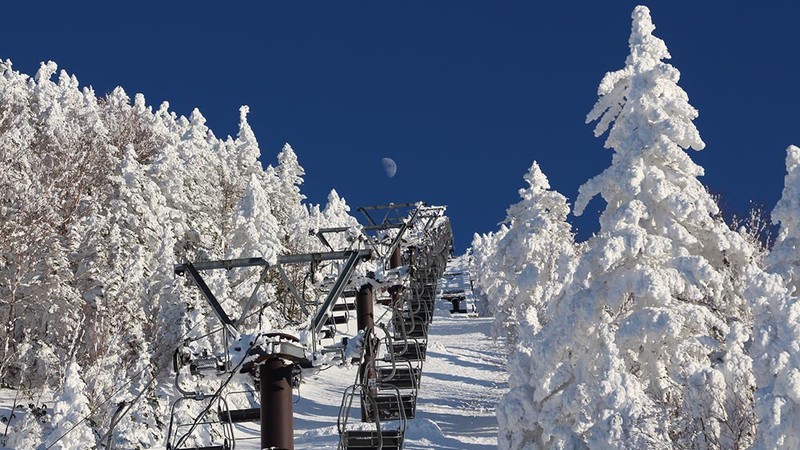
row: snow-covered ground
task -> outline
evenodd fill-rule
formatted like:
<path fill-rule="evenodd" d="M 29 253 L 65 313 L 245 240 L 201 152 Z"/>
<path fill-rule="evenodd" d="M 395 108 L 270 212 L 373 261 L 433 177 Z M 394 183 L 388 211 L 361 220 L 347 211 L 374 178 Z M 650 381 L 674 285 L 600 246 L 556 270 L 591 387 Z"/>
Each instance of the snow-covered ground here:
<path fill-rule="evenodd" d="M 405 449 L 488 449 L 497 447 L 497 421 L 495 415 L 495 405 L 508 388 L 502 344 L 490 337 L 492 318 L 450 313 L 451 303 L 437 298 L 434 320 L 430 326 L 427 359 L 424 363 L 415 419 L 408 421 Z M 339 437 L 336 425 L 343 391 L 355 381 L 355 367 L 332 367 L 307 378 L 301 387 L 294 408 L 295 444 L 297 449 L 328 449 L 337 447 Z M 463 291 L 470 311 L 474 302 L 470 287 L 466 258 L 458 257 L 449 262 L 444 278 L 439 282 L 439 292 Z M 237 448 L 257 449 L 258 441 L 237 440 Z"/>
<path fill-rule="evenodd" d="M 408 422 L 405 449 L 464 449 L 497 448 L 497 424 L 494 406 L 507 389 L 504 357 L 500 351 L 502 344 L 490 338 L 491 318 L 450 313 L 451 303 L 438 298 L 433 322 L 429 330 L 429 344 L 418 398 L 416 418 Z M 312 375 L 307 375 L 296 397 L 294 408 L 295 445 L 299 449 L 329 449 L 338 446 L 337 419 L 344 390 L 355 381 L 355 366 L 343 367 L 331 367 Z M 465 258 L 459 257 L 449 262 L 445 277 L 439 282 L 439 292 L 464 291 L 469 311 L 474 301 L 471 292 Z M 238 449 L 254 449 L 258 448 L 257 425 L 239 425 Z"/>
<path fill-rule="evenodd" d="M 434 320 L 430 326 L 427 358 L 423 366 L 421 386 L 418 396 L 416 418 L 408 421 L 405 449 L 488 449 L 497 447 L 497 422 L 495 414 L 495 405 L 508 388 L 502 344 L 490 337 L 492 317 L 477 317 L 473 314 L 450 314 L 451 302 L 442 300 L 440 295 L 437 299 Z M 294 414 L 295 446 L 299 449 L 330 449 L 338 446 L 337 420 L 343 393 L 348 386 L 355 382 L 356 366 L 334 366 L 313 374 L 305 374 L 304 382 L 295 394 Z M 466 257 L 458 257 L 449 262 L 444 276 L 439 283 L 439 294 L 446 292 L 463 291 L 470 312 L 475 299 L 471 292 Z M 257 424 L 238 424 L 237 449 L 257 449 L 259 442 Z"/>

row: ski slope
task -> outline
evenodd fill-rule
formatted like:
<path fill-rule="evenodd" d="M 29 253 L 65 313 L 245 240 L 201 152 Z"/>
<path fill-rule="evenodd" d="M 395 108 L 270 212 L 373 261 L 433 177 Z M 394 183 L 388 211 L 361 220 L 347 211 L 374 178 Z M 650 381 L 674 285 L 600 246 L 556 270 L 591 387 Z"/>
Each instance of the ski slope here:
<path fill-rule="evenodd" d="M 405 444 L 405 449 L 488 449 L 497 447 L 497 423 L 495 415 L 495 405 L 507 389 L 507 376 L 505 370 L 505 358 L 501 350 L 502 344 L 491 337 L 491 317 L 476 317 L 472 314 L 450 314 L 451 303 L 437 299 L 434 319 L 430 326 L 427 358 L 423 367 L 421 384 L 418 397 L 416 419 L 409 420 Z M 300 389 L 294 411 L 295 445 L 297 449 L 328 449 L 337 447 L 339 438 L 336 424 L 343 390 L 355 381 L 355 367 L 342 368 L 333 367 L 308 378 Z M 469 311 L 475 303 L 471 292 L 466 257 L 458 257 L 449 261 L 444 278 L 439 281 L 439 293 L 458 290 L 464 291 Z"/>
<path fill-rule="evenodd" d="M 444 276 L 439 282 L 435 314 L 429 329 L 427 358 L 423 366 L 421 386 L 418 396 L 416 418 L 408 421 L 405 442 L 405 449 L 491 449 L 497 447 L 497 424 L 494 407 L 507 389 L 507 377 L 501 343 L 491 337 L 492 318 L 460 313 L 450 314 L 451 303 L 440 299 L 443 292 L 464 291 L 468 311 L 472 311 L 475 300 L 471 291 L 466 257 L 459 257 L 450 260 Z M 295 394 L 294 415 L 295 448 L 300 449 L 329 449 L 337 447 L 339 440 L 337 421 L 344 390 L 356 380 L 356 366 L 332 366 L 314 373 L 304 372 L 304 382 Z M 251 450 L 259 448 L 258 424 L 237 424 L 237 449 Z"/>

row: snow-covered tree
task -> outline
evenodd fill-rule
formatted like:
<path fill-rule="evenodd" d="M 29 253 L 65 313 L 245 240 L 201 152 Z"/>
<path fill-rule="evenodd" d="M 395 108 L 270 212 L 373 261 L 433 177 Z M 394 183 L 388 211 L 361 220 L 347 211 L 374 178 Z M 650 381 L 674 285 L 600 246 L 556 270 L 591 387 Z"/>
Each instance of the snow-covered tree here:
<path fill-rule="evenodd" d="M 85 382 L 82 391 L 93 406 L 112 397 L 115 402 L 138 400 L 122 418 L 112 438 L 120 446 L 149 447 L 162 438 L 164 402 L 155 395 L 164 391 L 171 353 L 188 336 L 202 336 L 216 326 L 200 293 L 174 278 L 173 264 L 189 260 L 258 255 L 273 260 L 300 230 L 308 234 L 311 210 L 322 221 L 319 206 L 306 207 L 299 189 L 304 173 L 289 145 L 279 154 L 277 167 L 260 168 L 258 143 L 247 121 L 248 107 L 241 108 L 239 134 L 222 141 L 213 135 L 199 110 L 186 119 L 170 111 L 166 101 L 155 112 L 139 94 L 132 101 L 120 87 L 101 99 L 51 62 L 44 63 L 33 77 L 14 71 L 10 61 L 0 61 L 0 382 L 6 385 L 58 391 L 76 377 L 62 373 L 70 361 Z M 52 437 L 48 422 L 26 415 L 26 425 L 13 424 L 15 432 L 6 440 L 27 449 Z M 207 277 L 208 283 L 226 303 L 246 289 L 242 280 L 220 274 Z M 99 437 L 105 433 L 114 407 L 95 409 L 88 424 Z M 336 201 L 328 216 L 343 220 L 344 200 Z M 117 386 L 130 381 L 131 392 L 113 393 Z M 268 319 L 277 313 L 274 307 L 263 312 Z M 275 285 L 261 289 L 274 297 Z M 224 304 L 236 312 L 237 302 Z M 274 211 L 279 211 L 283 221 L 276 220 Z M 152 375 L 156 383 L 146 384 Z"/>
<path fill-rule="evenodd" d="M 261 179 L 257 175 L 252 174 L 243 196 L 234 210 L 233 223 L 233 232 L 229 240 L 230 249 L 227 256 L 232 258 L 257 256 L 261 257 L 274 264 L 277 255 L 282 252 L 281 243 L 278 238 L 279 227 L 276 219 L 271 210 L 268 198 Z"/>
<path fill-rule="evenodd" d="M 780 230 L 773 247 L 767 258 L 767 264 L 770 271 L 781 275 L 796 295 L 800 292 L 800 244 L 800 148 L 792 145 L 787 148 L 786 166 L 787 172 L 782 196 L 776 205 L 772 213 L 772 220 L 774 224 L 780 224 Z"/>
<path fill-rule="evenodd" d="M 22 407 L 18 407 L 14 415 L 17 420 L 11 419 L 10 425 L 12 426 L 10 432 L 3 440 L 5 447 L 16 449 L 35 449 L 41 445 L 48 418 L 47 410 L 35 404 L 30 404 L 28 408 Z"/>
<path fill-rule="evenodd" d="M 234 166 L 234 178 L 240 182 L 243 180 L 249 180 L 249 176 L 255 173 L 261 173 L 263 170 L 258 159 L 261 153 L 259 147 L 256 137 L 249 124 L 247 117 L 250 110 L 247 106 L 240 107 L 240 120 L 239 131 L 230 151 L 230 156 Z"/>
<path fill-rule="evenodd" d="M 566 218 L 570 210 L 564 196 L 550 189 L 549 181 L 535 161 L 524 178 L 529 187 L 519 190 L 521 201 L 508 208 L 505 224 L 509 230 L 496 242 L 495 258 L 501 272 L 495 275 L 501 277 L 511 288 L 507 295 L 490 300 L 495 311 L 496 327 L 504 332 L 508 339 L 509 348 L 514 349 L 522 328 L 526 334 L 535 334 L 545 319 L 544 314 L 547 303 L 570 279 L 575 266 L 574 237 Z"/>
<path fill-rule="evenodd" d="M 113 430 L 109 429 L 114 448 L 139 449 L 144 449 L 157 447 L 163 443 L 164 432 L 159 424 L 163 423 L 164 411 L 160 407 L 153 381 L 154 374 L 148 359 L 142 358 L 129 376 L 134 380 L 130 389 L 117 394 L 113 402 L 123 413 L 117 417 Z"/>
<path fill-rule="evenodd" d="M 96 444 L 96 437 L 90 426 L 89 422 L 91 411 L 88 398 L 85 396 L 86 384 L 81 375 L 79 366 L 76 362 L 72 362 L 67 367 L 61 392 L 54 405 L 50 432 L 45 441 L 46 447 L 58 450 L 68 450 L 80 448 L 93 448 Z"/>
<path fill-rule="evenodd" d="M 223 249 L 221 233 L 225 215 L 223 197 L 222 175 L 221 170 L 224 164 L 221 158 L 224 153 L 223 144 L 217 141 L 199 110 L 195 109 L 188 120 L 181 118 L 177 122 L 182 135 L 177 147 L 178 154 L 184 164 L 183 181 L 187 196 L 180 202 L 181 210 L 186 212 L 187 225 L 189 229 L 184 244 L 190 258 L 196 255 L 206 258 L 219 258 Z"/>
<path fill-rule="evenodd" d="M 483 315 L 502 316 L 508 314 L 497 308 L 509 303 L 515 289 L 514 285 L 505 279 L 505 273 L 500 262 L 502 260 L 498 253 L 498 243 L 510 231 L 505 223 L 501 225 L 498 231 L 485 234 L 475 234 L 472 243 L 472 250 L 473 256 L 472 267 L 478 287 L 478 312 Z M 494 333 L 502 331 L 495 328 Z"/>
<path fill-rule="evenodd" d="M 717 448 L 745 447 L 753 443 L 755 428 L 752 362 L 745 352 L 751 322 L 749 306 L 744 295 L 746 271 L 752 269 L 753 248 L 720 219 L 717 205 L 697 178 L 704 172 L 683 150 L 705 148 L 693 121 L 698 115 L 678 83 L 679 71 L 663 61 L 670 57 L 664 42 L 652 34 L 654 28 L 648 8 L 639 6 L 634 9 L 630 49 L 625 68 L 606 74 L 599 86 L 599 99 L 586 121 L 599 120 L 594 132 L 598 137 L 610 129 L 605 147 L 615 150 L 610 168 L 581 186 L 575 212 L 580 215 L 589 201 L 599 193 L 608 204 L 601 216 L 601 233 L 590 240 L 563 299 L 554 306 L 552 318 L 532 340 L 531 351 L 539 363 L 533 366 L 531 377 L 534 393 L 529 415 L 537 425 L 526 440 L 542 447 L 637 448 L 684 447 Z"/>
<path fill-rule="evenodd" d="M 136 156 L 138 161 L 143 164 L 149 164 L 161 148 L 164 142 L 163 130 L 156 126 L 158 119 L 146 105 L 143 94 L 137 94 L 132 105 L 124 89 L 117 87 L 106 97 L 99 99 L 99 114 L 108 132 L 109 143 L 121 153 L 130 144 L 136 149 Z"/>
<path fill-rule="evenodd" d="M 496 257 L 504 269 L 504 278 L 513 288 L 513 295 L 499 300 L 505 300 L 507 304 L 495 306 L 496 325 L 504 329 L 507 336 L 508 353 L 509 392 L 498 405 L 499 436 L 500 446 L 507 448 L 523 448 L 534 443 L 530 438 L 536 431 L 535 421 L 525 412 L 534 397 L 530 376 L 532 366 L 538 363 L 531 350 L 542 325 L 549 322 L 553 303 L 560 300 L 564 289 L 571 281 L 577 262 L 576 248 L 571 226 L 565 221 L 570 209 L 564 196 L 550 189 L 549 181 L 535 161 L 524 178 L 529 187 L 519 190 L 521 201 L 508 208 L 508 232 L 497 242 Z"/>
<path fill-rule="evenodd" d="M 8 111 L 3 108 L 4 126 L 0 126 L 3 157 L 24 156 L 9 166 L 9 189 L 2 192 L 3 215 L 9 217 L 0 249 L 0 292 L 10 295 L 11 301 L 6 304 L 5 351 L 2 371 L 12 376 L 14 384 L 24 382 L 39 386 L 46 382 L 58 385 L 63 375 L 51 359 L 63 358 L 77 349 L 73 330 L 85 319 L 81 294 L 73 280 L 81 222 L 100 212 L 108 197 L 108 171 L 110 156 L 105 138 L 105 130 L 96 113 L 97 107 L 92 90 L 79 90 L 75 79 L 62 72 L 56 84 L 51 79 L 58 67 L 53 63 L 43 64 L 33 79 L 14 72 L 7 63 L 2 79 L 2 100 L 12 106 Z M 27 375 L 27 381 L 18 376 L 20 370 Z M 13 155 L 24 150 L 28 155 Z M 20 114 L 12 118 L 14 111 Z"/>
<path fill-rule="evenodd" d="M 800 447 L 800 346 L 800 302 L 797 297 L 789 295 L 781 277 L 777 275 L 754 271 L 750 276 L 751 280 L 747 294 L 753 304 L 754 326 L 752 342 L 748 342 L 748 348 L 753 360 L 754 375 L 757 388 L 755 393 L 758 422 L 757 434 L 754 448 L 761 449 L 783 448 L 787 449 Z"/>
<path fill-rule="evenodd" d="M 280 229 L 277 221 L 271 210 L 269 201 L 261 178 L 256 174 L 252 174 L 243 196 L 235 208 L 232 222 L 233 228 L 229 241 L 228 258 L 262 257 L 271 264 L 275 263 L 278 255 L 283 253 L 282 243 L 279 236 Z M 237 271 L 229 274 L 231 284 L 240 288 L 231 291 L 231 296 L 245 302 L 253 285 L 242 282 L 255 274 L 248 271 Z M 238 315 L 245 304 L 238 304 L 231 309 Z"/>
<path fill-rule="evenodd" d="M 350 208 L 345 199 L 339 196 L 336 190 L 331 190 L 327 198 L 327 203 L 321 214 L 321 222 L 326 227 L 348 227 L 353 231 L 334 234 L 326 237 L 332 247 L 336 250 L 340 250 L 351 246 L 354 238 L 358 235 L 360 228 L 358 220 L 350 214 Z"/>
<path fill-rule="evenodd" d="M 261 165 L 258 159 L 260 152 L 257 140 L 246 118 L 250 108 L 244 105 L 240 109 L 240 118 L 239 131 L 235 140 L 229 137 L 223 146 L 217 146 L 218 150 L 223 153 L 221 160 L 222 165 L 218 169 L 222 205 L 220 215 L 228 219 L 221 222 L 223 236 L 228 235 L 233 227 L 231 219 L 234 214 L 234 208 L 243 196 L 252 175 L 262 176 L 263 172 Z"/>
<path fill-rule="evenodd" d="M 776 274 L 769 277 L 755 272 L 748 295 L 754 306 L 754 335 L 750 350 L 754 360 L 754 370 L 757 384 L 756 399 L 759 422 L 756 448 L 800 448 L 800 303 L 798 296 L 800 258 L 798 254 L 798 240 L 800 236 L 800 202 L 798 196 L 800 185 L 800 148 L 791 145 L 787 150 L 786 165 L 787 172 L 782 196 L 771 214 L 773 222 L 780 225 L 780 230 L 773 249 L 766 259 L 770 271 Z"/>
<path fill-rule="evenodd" d="M 284 230 L 283 245 L 288 251 L 294 251 L 294 236 L 307 235 L 310 228 L 306 219 L 308 210 L 302 205 L 305 198 L 300 189 L 305 171 L 299 163 L 296 153 L 289 144 L 285 144 L 277 157 L 278 163 L 273 170 L 267 169 L 267 178 L 274 174 L 274 181 L 272 209 L 280 227 Z"/>

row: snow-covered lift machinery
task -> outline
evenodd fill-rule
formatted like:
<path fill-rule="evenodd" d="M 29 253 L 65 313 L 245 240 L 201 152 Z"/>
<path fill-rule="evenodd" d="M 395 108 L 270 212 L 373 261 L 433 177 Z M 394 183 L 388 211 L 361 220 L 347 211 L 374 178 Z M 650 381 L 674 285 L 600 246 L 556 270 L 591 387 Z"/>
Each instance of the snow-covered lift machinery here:
<path fill-rule="evenodd" d="M 364 234 L 370 238 L 369 242 L 374 248 L 379 258 L 388 260 L 389 256 L 400 243 L 406 230 L 413 223 L 418 212 L 425 206 L 423 202 L 405 203 L 358 207 L 358 211 L 362 213 L 369 223 L 362 228 Z M 383 216 L 378 222 L 373 215 L 378 211 L 385 211 Z M 393 229 L 398 230 L 393 233 Z"/>
<path fill-rule="evenodd" d="M 261 419 L 261 448 L 293 449 L 292 410 L 292 389 L 300 365 L 311 366 L 317 357 L 337 346 L 317 348 L 320 339 L 335 333 L 335 325 L 343 318 L 334 313 L 356 309 L 358 328 L 365 333 L 357 386 L 345 393 L 340 416 L 341 445 L 345 448 L 402 448 L 406 419 L 413 418 L 427 337 L 427 325 L 431 321 L 436 280 L 441 274 L 452 246 L 452 235 L 443 207 L 429 207 L 419 202 L 365 207 L 359 208 L 369 222 L 367 226 L 324 228 L 314 232 L 331 252 L 279 256 L 273 265 L 262 258 L 248 258 L 179 264 L 175 266 L 175 273 L 189 277 L 199 289 L 222 326 L 226 351 L 224 356 L 206 352 L 199 354 L 176 353 L 176 385 L 186 398 L 217 400 L 219 420 L 229 425 L 237 421 Z M 309 319 L 305 329 L 307 338 L 302 343 L 296 336 L 283 333 L 266 333 L 244 336 L 240 328 L 269 270 L 275 270 L 296 304 Z M 261 409 L 231 410 L 221 393 L 227 381 L 212 396 L 180 390 L 178 366 L 186 361 L 194 373 L 232 374 L 238 371 L 256 374 L 260 381 Z M 243 267 L 260 267 L 261 271 L 255 288 L 237 321 L 229 316 L 202 277 L 202 271 L 217 269 L 230 270 Z M 290 264 L 311 264 L 311 274 L 321 262 L 338 260 L 338 275 L 333 283 L 329 278 L 315 288 L 328 292 L 322 304 L 309 305 L 283 269 Z M 382 324 L 388 352 L 381 363 L 378 357 L 379 340 L 376 336 L 373 309 L 375 290 L 390 292 L 388 303 L 394 312 L 391 332 Z M 346 418 L 357 390 L 360 398 L 362 422 L 373 422 L 378 434 L 348 429 Z M 358 262 L 377 255 L 380 269 L 365 279 L 351 280 Z M 331 233 L 348 233 L 349 249 L 336 252 L 324 235 Z M 210 401 L 190 429 L 173 444 L 171 437 L 167 448 L 178 449 L 212 405 Z M 208 450 L 234 448 L 233 434 L 225 431 L 226 440 L 219 446 L 203 447 Z M 381 421 L 399 421 L 397 429 L 381 431 Z M 336 303 L 346 292 L 356 299 L 352 305 Z M 375 220 L 376 212 L 384 210 L 385 214 L 380 221 Z M 169 435 L 173 436 L 173 424 L 171 419 Z"/>
<path fill-rule="evenodd" d="M 261 418 L 261 448 L 294 449 L 293 434 L 292 388 L 299 370 L 297 365 L 310 365 L 317 354 L 316 347 L 321 331 L 333 313 L 336 302 L 345 289 L 358 263 L 371 257 L 371 250 L 347 250 L 349 251 L 277 256 L 277 264 L 271 265 L 262 258 L 247 258 L 179 264 L 174 269 L 176 274 L 187 276 L 199 289 L 221 323 L 226 343 L 230 337 L 237 342 L 233 347 L 235 354 L 239 355 L 239 361 L 234 366 L 230 346 L 226 347 L 226 356 L 222 358 L 211 355 L 183 355 L 195 370 L 214 368 L 217 373 L 241 372 L 259 375 L 261 404 L 258 414 L 254 409 L 231 410 L 220 394 L 227 381 L 212 395 L 182 390 L 179 381 L 180 352 L 176 352 L 176 386 L 183 395 L 176 403 L 190 399 L 201 401 L 212 398 L 186 433 L 179 436 L 178 431 L 183 425 L 174 422 L 174 412 L 170 421 L 167 448 L 173 450 L 181 448 L 198 424 L 211 422 L 207 414 L 215 398 L 219 404 L 219 422 L 223 424 L 224 440 L 222 444 L 198 448 L 210 450 L 234 448 L 235 442 L 230 423 Z M 300 295 L 283 270 L 282 266 L 292 264 L 315 264 L 334 260 L 344 260 L 337 276 L 326 297 L 311 318 L 307 330 L 311 333 L 312 348 L 308 348 L 295 336 L 284 333 L 258 333 L 245 342 L 248 337 L 238 328 L 252 304 L 268 270 L 276 269 L 306 316 L 312 316 L 301 300 Z M 231 319 L 201 275 L 202 270 L 228 269 L 258 267 L 262 268 L 256 287 L 238 321 Z"/>
<path fill-rule="evenodd" d="M 376 324 L 359 323 L 359 330 L 366 326 L 360 367 L 356 383 L 344 391 L 338 423 L 340 435 L 339 449 L 402 449 L 407 420 L 415 418 L 418 391 L 427 342 L 427 328 L 432 318 L 436 281 L 443 271 L 448 255 L 452 248 L 452 234 L 448 221 L 443 217 L 444 207 L 426 207 L 419 204 L 389 205 L 359 208 L 365 215 L 376 232 L 368 241 L 388 265 L 389 272 L 403 270 L 410 278 L 410 286 L 406 287 L 407 281 L 389 286 L 390 299 L 386 304 L 392 308 L 391 331 L 383 322 L 376 326 L 383 330 L 386 353 L 382 361 L 378 356 L 379 341 L 375 338 Z M 359 398 L 361 425 L 350 425 L 356 398 Z M 412 208 L 402 219 L 391 218 L 391 213 L 399 208 Z M 381 208 L 389 210 L 379 224 L 372 215 Z M 399 231 L 393 235 L 390 227 L 396 227 Z M 364 426 L 373 423 L 373 429 Z"/>

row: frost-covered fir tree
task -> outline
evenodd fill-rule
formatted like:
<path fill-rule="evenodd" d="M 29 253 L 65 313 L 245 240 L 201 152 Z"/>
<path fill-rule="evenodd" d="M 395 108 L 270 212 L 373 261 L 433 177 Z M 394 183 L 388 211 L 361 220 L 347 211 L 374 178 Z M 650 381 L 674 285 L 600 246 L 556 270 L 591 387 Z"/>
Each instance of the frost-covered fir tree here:
<path fill-rule="evenodd" d="M 257 139 L 247 119 L 250 110 L 248 106 L 242 106 L 240 109 L 240 118 L 239 131 L 230 151 L 230 156 L 233 168 L 234 179 L 239 180 L 240 183 L 245 180 L 249 180 L 249 176 L 255 173 L 261 173 L 263 170 L 258 160 L 261 154 Z"/>
<path fill-rule="evenodd" d="M 499 445 L 504 448 L 525 448 L 537 443 L 531 437 L 536 433 L 537 427 L 526 406 L 531 404 L 535 393 L 530 380 L 531 367 L 539 363 L 532 351 L 536 336 L 542 326 L 550 321 L 551 311 L 562 296 L 564 287 L 570 283 L 577 262 L 574 238 L 570 225 L 565 221 L 569 211 L 566 197 L 550 189 L 549 181 L 535 161 L 524 178 L 529 187 L 519 190 L 521 201 L 508 208 L 508 231 L 497 243 L 496 258 L 501 261 L 506 280 L 515 288 L 511 297 L 505 298 L 508 304 L 496 307 L 495 318 L 506 322 L 497 324 L 507 330 L 509 390 L 498 405 Z"/>
<path fill-rule="evenodd" d="M 44 442 L 48 448 L 59 450 L 69 450 L 81 448 L 93 448 L 96 444 L 96 437 L 89 424 L 91 411 L 88 400 L 85 395 L 86 384 L 81 376 L 80 367 L 77 363 L 73 362 L 68 365 L 61 393 L 56 401 L 54 406 L 50 432 Z"/>
<path fill-rule="evenodd" d="M 100 245 L 94 245 L 100 258 L 94 258 L 94 269 L 100 272 L 98 277 L 102 282 L 102 296 L 94 301 L 103 306 L 103 314 L 98 316 L 88 328 L 95 331 L 96 336 L 93 340 L 95 353 L 101 349 L 97 364 L 86 369 L 87 376 L 93 380 L 89 385 L 105 399 L 114 394 L 119 401 L 129 401 L 135 396 L 127 392 L 115 392 L 116 386 L 134 380 L 133 389 L 140 389 L 156 369 L 152 359 L 152 348 L 158 348 L 157 341 L 151 337 L 158 327 L 154 313 L 157 309 L 154 298 L 148 295 L 148 286 L 156 280 L 157 268 L 164 264 L 155 256 L 160 247 L 163 224 L 168 223 L 164 199 L 154 182 L 148 178 L 133 145 L 127 144 L 113 181 L 116 186 L 115 199 L 111 201 L 108 216 L 110 223 L 108 232 L 100 235 Z M 148 430 L 142 429 L 155 425 L 154 416 L 159 414 L 154 393 L 150 389 L 133 413 L 139 420 L 126 416 L 114 437 L 116 441 L 131 448 L 152 446 L 154 442 L 153 435 L 159 435 L 158 427 Z M 107 367 L 116 367 L 115 371 L 109 372 Z M 150 422 L 141 422 L 149 416 Z"/>
<path fill-rule="evenodd" d="M 223 198 L 224 193 L 222 168 L 225 164 L 222 158 L 224 154 L 224 145 L 216 139 L 211 131 L 206 125 L 206 120 L 196 108 L 188 119 L 182 118 L 178 119 L 178 126 L 182 133 L 182 137 L 178 144 L 178 153 L 184 163 L 183 180 L 188 195 L 181 204 L 181 209 L 187 212 L 187 225 L 190 231 L 185 244 L 190 255 L 196 254 L 203 258 L 220 258 L 223 247 L 221 232 L 226 218 L 224 213 L 225 205 Z"/>
<path fill-rule="evenodd" d="M 693 121 L 698 115 L 678 83 L 679 71 L 663 61 L 670 57 L 664 42 L 652 34 L 654 28 L 648 8 L 640 6 L 634 9 L 629 56 L 623 69 L 606 74 L 599 86 L 599 99 L 586 121 L 598 120 L 595 135 L 609 134 L 604 146 L 614 151 L 611 167 L 581 186 L 575 213 L 580 214 L 591 199 L 599 194 L 608 204 L 601 216 L 601 233 L 590 240 L 562 302 L 553 309 L 553 317 L 533 339 L 532 352 L 539 360 L 531 375 L 535 395 L 529 409 L 537 427 L 528 437 L 542 447 L 635 448 L 741 448 L 752 444 L 755 432 L 752 362 L 744 351 L 752 321 L 744 293 L 746 272 L 752 269 L 753 248 L 737 233 L 733 232 L 719 217 L 717 205 L 697 178 L 704 172 L 683 150 L 705 148 Z"/>
<path fill-rule="evenodd" d="M 327 236 L 327 240 L 335 250 L 339 250 L 347 248 L 352 245 L 353 241 L 360 233 L 360 226 L 358 220 L 350 214 L 350 208 L 345 199 L 339 196 L 336 190 L 331 190 L 327 198 L 327 203 L 321 214 L 321 222 L 326 227 L 348 227 L 351 231 Z"/>
<path fill-rule="evenodd" d="M 271 210 L 269 200 L 261 179 L 258 175 L 252 174 L 243 196 L 234 209 L 233 232 L 229 239 L 229 250 L 227 256 L 231 258 L 251 257 L 255 256 L 263 258 L 274 265 L 278 254 L 282 253 L 281 243 L 278 238 L 279 229 L 277 221 Z"/>
<path fill-rule="evenodd" d="M 780 225 L 780 230 L 774 245 L 766 261 L 770 271 L 781 275 L 789 287 L 793 289 L 796 296 L 800 291 L 800 251 L 800 148 L 792 145 L 787 148 L 786 165 L 787 174 L 785 180 L 783 194 L 772 212 L 772 223 Z"/>
<path fill-rule="evenodd" d="M 496 328 L 503 330 L 508 339 L 509 348 L 514 349 L 523 327 L 527 335 L 536 333 L 544 320 L 545 308 L 550 298 L 567 283 L 575 266 L 574 237 L 566 218 L 570 210 L 564 196 L 550 189 L 549 181 L 539 167 L 538 163 L 534 162 L 524 177 L 528 187 L 519 190 L 521 201 L 508 208 L 505 224 L 509 230 L 496 242 L 495 259 L 501 272 L 493 276 L 503 278 L 511 288 L 508 295 L 489 300 L 495 313 Z"/>
<path fill-rule="evenodd" d="M 754 376 L 757 388 L 755 392 L 758 426 L 754 449 L 791 449 L 800 447 L 800 346 L 800 302 L 797 297 L 789 295 L 780 276 L 757 272 L 751 274 L 747 295 L 753 304 L 754 326 L 752 340 L 746 344 L 753 359 Z"/>
<path fill-rule="evenodd" d="M 249 124 L 247 117 L 250 108 L 244 105 L 240 109 L 240 118 L 239 131 L 235 140 L 229 137 L 223 145 L 216 145 L 217 150 L 222 152 L 221 160 L 222 164 L 218 169 L 222 205 L 221 216 L 228 219 L 221 222 L 224 236 L 229 234 L 233 226 L 231 219 L 234 213 L 234 208 L 243 196 L 252 175 L 262 176 L 263 171 L 259 160 L 260 152 L 257 140 Z"/>
<path fill-rule="evenodd" d="M 251 177 L 243 196 L 234 209 L 232 233 L 228 240 L 230 246 L 226 257 L 231 258 L 262 257 L 272 265 L 276 262 L 276 257 L 284 252 L 280 236 L 280 229 L 277 221 L 271 210 L 270 203 L 263 182 L 263 178 L 254 173 Z M 229 274 L 230 284 L 238 287 L 231 290 L 229 297 L 237 299 L 238 303 L 234 305 L 230 305 L 229 312 L 238 316 L 242 311 L 252 288 L 252 284 L 243 282 L 253 275 L 250 271 L 233 271 Z"/>
<path fill-rule="evenodd" d="M 297 237 L 306 236 L 309 230 L 307 218 L 309 213 L 302 203 L 306 197 L 301 192 L 300 187 L 303 183 L 304 169 L 299 163 L 296 153 L 289 144 L 285 144 L 277 157 L 278 163 L 274 170 L 267 169 L 267 176 L 274 174 L 276 182 L 272 209 L 284 234 L 282 238 L 284 247 L 293 252 L 293 243 L 302 240 Z"/>
<path fill-rule="evenodd" d="M 771 278 L 757 273 L 749 294 L 754 306 L 754 335 L 750 350 L 753 357 L 757 385 L 756 398 L 759 421 L 756 448 L 800 448 L 800 344 L 800 302 L 797 296 L 800 283 L 800 257 L 797 252 L 800 234 L 800 148 L 791 145 L 787 150 L 786 165 L 787 172 L 782 196 L 771 214 L 773 222 L 780 225 L 780 230 L 773 249 L 766 259 L 770 271 L 776 273 Z"/>
<path fill-rule="evenodd" d="M 504 315 L 504 312 L 498 311 L 498 305 L 507 305 L 514 292 L 516 287 L 505 278 L 506 273 L 503 269 L 501 263 L 502 259 L 498 253 L 498 243 L 509 231 L 506 224 L 501 224 L 498 231 L 485 234 L 475 234 L 472 243 L 473 260 L 471 265 L 478 287 L 477 293 L 478 297 L 477 306 L 478 313 L 482 315 Z M 496 334 L 502 331 L 495 327 L 492 331 Z"/>

